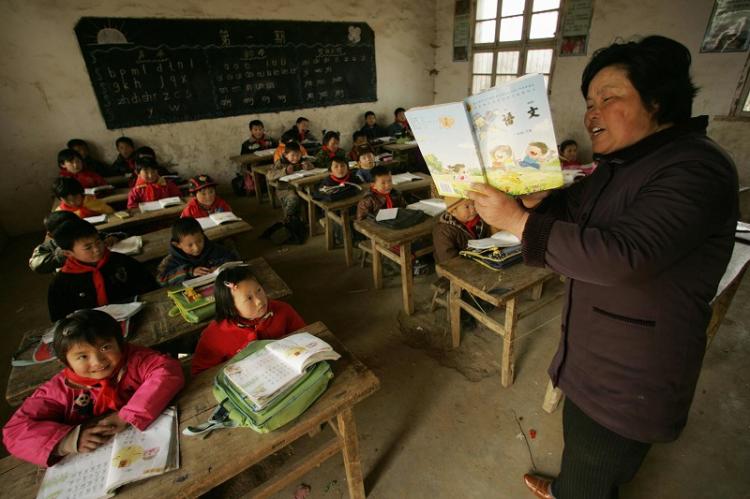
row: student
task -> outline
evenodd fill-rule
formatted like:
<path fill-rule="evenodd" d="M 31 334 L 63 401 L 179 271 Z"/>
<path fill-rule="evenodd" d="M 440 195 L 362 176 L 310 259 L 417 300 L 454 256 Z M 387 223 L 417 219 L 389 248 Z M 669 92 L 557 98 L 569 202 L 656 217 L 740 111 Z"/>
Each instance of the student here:
<path fill-rule="evenodd" d="M 232 210 L 228 203 L 216 194 L 216 187 L 217 183 L 209 175 L 198 175 L 189 179 L 190 192 L 193 196 L 187 204 L 180 216 L 198 218 L 206 217 L 213 213 L 227 212 L 231 212 Z"/>
<path fill-rule="evenodd" d="M 581 165 L 577 157 L 577 145 L 576 140 L 568 139 L 565 140 L 559 145 L 558 150 L 560 157 L 561 164 L 563 169 L 578 169 Z"/>
<path fill-rule="evenodd" d="M 59 173 L 60 177 L 68 177 L 76 179 L 85 188 L 94 187 L 107 184 L 102 176 L 93 171 L 85 170 L 83 160 L 79 153 L 72 149 L 64 149 L 59 152 L 57 157 L 58 161 Z"/>
<path fill-rule="evenodd" d="M 489 225 L 484 223 L 477 213 L 472 200 L 460 198 L 445 197 L 447 207 L 446 211 L 442 213 L 433 229 L 434 256 L 436 263 L 443 263 L 459 255 L 460 251 L 465 250 L 470 239 L 479 239 L 490 237 L 491 231 Z"/>
<path fill-rule="evenodd" d="M 156 153 L 154 149 L 148 146 L 142 146 L 134 150 L 132 155 L 137 166 L 139 159 L 146 158 L 151 159 L 157 165 L 157 169 L 160 176 L 171 175 L 176 175 L 165 167 L 160 164 L 157 159 Z"/>
<path fill-rule="evenodd" d="M 132 174 L 136 173 L 134 152 L 135 148 L 133 140 L 128 137 L 123 136 L 116 139 L 116 146 L 118 153 L 118 155 L 112 165 L 112 169 L 117 172 L 118 175 Z"/>
<path fill-rule="evenodd" d="M 379 210 L 383 208 L 406 207 L 406 202 L 400 193 L 393 188 L 391 173 L 385 166 L 377 166 L 371 169 L 371 174 L 373 181 L 369 191 L 361 201 L 357 204 L 356 220 L 363 220 L 369 215 L 375 216 Z"/>
<path fill-rule="evenodd" d="M 162 286 L 173 286 L 181 283 L 185 280 L 211 273 L 215 268 L 226 262 L 239 260 L 239 256 L 233 251 L 207 239 L 198 221 L 191 217 L 181 218 L 173 224 L 169 253 L 160 263 L 157 269 L 157 279 Z"/>
<path fill-rule="evenodd" d="M 359 157 L 359 150 L 363 147 L 368 147 L 368 141 L 367 137 L 365 133 L 361 131 L 355 131 L 352 136 L 353 146 L 350 152 L 348 153 L 347 158 L 352 161 L 358 161 Z"/>
<path fill-rule="evenodd" d="M 114 213 L 114 209 L 102 201 L 97 199 L 93 196 L 85 196 L 83 186 L 76 179 L 69 177 L 59 177 L 53 183 L 52 189 L 55 196 L 60 202 L 55 211 L 67 211 L 75 214 L 82 218 L 99 215 L 104 213 L 109 214 Z"/>
<path fill-rule="evenodd" d="M 147 156 L 142 156 L 136 160 L 136 169 L 138 176 L 136 181 L 128 196 L 127 205 L 128 210 L 138 208 L 139 203 L 153 201 L 169 197 L 181 196 L 180 189 L 170 180 L 162 178 L 158 171 L 158 165 L 154 159 Z"/>
<path fill-rule="evenodd" d="M 367 146 L 360 148 L 358 152 L 358 168 L 356 171 L 356 176 L 364 183 L 373 183 L 372 173 L 371 175 L 372 170 L 375 165 L 375 153 Z"/>
<path fill-rule="evenodd" d="M 275 163 L 280 160 L 283 156 L 286 149 L 286 144 L 290 142 L 294 142 L 298 144 L 301 154 L 304 157 L 308 156 L 308 152 L 306 148 L 302 145 L 297 142 L 295 138 L 285 137 L 287 138 L 282 137 L 282 139 L 274 152 L 273 159 Z"/>
<path fill-rule="evenodd" d="M 331 164 L 329 168 L 330 175 L 319 183 L 319 187 L 331 187 L 348 184 L 360 184 L 361 180 L 349 170 L 348 161 L 340 157 L 336 157 L 331 160 Z"/>
<path fill-rule="evenodd" d="M 266 135 L 263 122 L 259 120 L 251 120 L 249 124 L 250 137 L 241 144 L 241 155 L 249 154 L 259 150 L 263 150 L 276 148 L 278 144 L 276 140 Z"/>
<path fill-rule="evenodd" d="M 379 138 L 388 135 L 385 129 L 377 124 L 376 116 L 373 111 L 367 111 L 365 114 L 365 122 L 363 127 L 359 130 L 365 134 L 368 141 L 371 142 Z"/>
<path fill-rule="evenodd" d="M 298 117 L 294 126 L 282 134 L 282 141 L 287 142 L 290 140 L 294 140 L 301 144 L 304 143 L 317 143 L 317 139 L 313 135 L 309 129 L 309 120 L 304 117 Z"/>
<path fill-rule="evenodd" d="M 394 121 L 386 130 L 388 136 L 399 137 L 412 136 L 411 130 L 405 115 L 405 109 L 400 107 L 394 111 Z"/>
<path fill-rule="evenodd" d="M 247 265 L 224 269 L 217 277 L 214 292 L 216 307 L 216 317 L 202 332 L 193 357 L 191 371 L 193 375 L 230 359 L 252 341 L 280 338 L 306 326 L 298 313 L 287 303 L 275 300 L 269 300 L 262 286 Z"/>
<path fill-rule="evenodd" d="M 87 142 L 82 139 L 76 139 L 68 140 L 67 148 L 75 150 L 81 156 L 84 166 L 84 170 L 92 171 L 104 177 L 116 175 L 117 173 L 107 164 L 92 157 Z"/>
<path fill-rule="evenodd" d="M 3 443 L 12 455 L 39 466 L 49 467 L 66 455 L 92 452 L 131 425 L 141 431 L 146 430 L 160 415 L 167 405 L 185 384 L 181 364 L 176 360 L 145 347 L 127 344 L 122 335 L 119 323 L 105 312 L 93 310 L 80 310 L 59 321 L 54 328 L 53 349 L 65 368 L 51 379 L 36 389 L 15 412 L 3 429 Z"/>
<path fill-rule="evenodd" d="M 333 131 L 327 131 L 323 138 L 323 145 L 316 155 L 315 162 L 319 167 L 329 169 L 333 158 L 340 157 L 344 158 L 344 152 L 339 148 L 340 142 L 340 133 Z"/>
<path fill-rule="evenodd" d="M 83 220 L 65 221 L 53 234 L 54 239 L 67 258 L 60 272 L 55 275 L 48 289 L 48 307 L 51 320 L 56 321 L 76 310 L 91 308 L 112 303 L 123 303 L 131 301 L 135 296 L 158 288 L 157 283 L 142 264 L 129 256 L 114 252 L 106 248 L 96 228 L 91 224 Z"/>
<path fill-rule="evenodd" d="M 291 142 L 286 144 L 284 153 L 280 160 L 276 161 L 273 167 L 268 173 L 267 177 L 269 181 L 276 180 L 286 175 L 302 170 L 310 170 L 314 166 L 308 161 L 302 159 L 302 155 L 299 144 L 295 142 Z M 295 190 L 285 182 L 279 182 L 276 192 L 284 213 L 285 220 L 289 220 L 295 218 L 299 219 L 301 207 L 300 200 Z"/>
<path fill-rule="evenodd" d="M 70 211 L 55 211 L 44 218 L 44 225 L 46 230 L 45 239 L 40 245 L 36 246 L 29 261 L 29 266 L 32 271 L 39 273 L 52 273 L 63 266 L 67 257 L 54 240 L 54 233 L 64 222 L 80 218 L 74 213 Z M 128 237 L 126 233 L 119 232 L 109 233 L 100 232 L 100 236 L 103 240 L 105 246 L 109 248 L 121 239 Z"/>

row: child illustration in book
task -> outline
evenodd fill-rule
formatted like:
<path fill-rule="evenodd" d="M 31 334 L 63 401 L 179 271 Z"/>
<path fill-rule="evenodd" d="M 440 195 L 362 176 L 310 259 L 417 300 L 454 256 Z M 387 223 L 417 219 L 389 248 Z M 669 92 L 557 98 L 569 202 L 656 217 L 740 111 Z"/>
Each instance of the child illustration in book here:
<path fill-rule="evenodd" d="M 540 169 L 540 164 L 546 156 L 549 150 L 549 148 L 542 142 L 531 142 L 526 149 L 526 155 L 520 163 L 520 166 L 537 169 Z"/>
<path fill-rule="evenodd" d="M 513 154 L 512 148 L 508 145 L 498 145 L 492 152 L 492 159 L 491 168 L 506 170 L 516 167 L 516 163 Z"/>

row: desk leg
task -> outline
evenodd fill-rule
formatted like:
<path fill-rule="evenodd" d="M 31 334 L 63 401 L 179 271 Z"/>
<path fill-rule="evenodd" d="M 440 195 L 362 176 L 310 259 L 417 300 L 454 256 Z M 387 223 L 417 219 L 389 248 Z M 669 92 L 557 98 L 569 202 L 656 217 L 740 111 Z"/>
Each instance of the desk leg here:
<path fill-rule="evenodd" d="M 531 300 L 535 301 L 540 299 L 542 295 L 544 282 L 540 282 L 540 283 L 534 286 L 531 290 L 531 297 L 530 295 Z"/>
<path fill-rule="evenodd" d="M 315 222 L 316 214 L 316 210 L 315 205 L 312 200 L 312 196 L 309 190 L 307 192 L 307 208 L 309 231 L 309 237 L 312 238 L 316 233 L 316 226 Z"/>
<path fill-rule="evenodd" d="M 382 289 L 383 285 L 382 276 L 382 256 L 374 239 L 372 239 L 371 242 L 372 256 L 372 260 L 373 280 L 375 289 Z"/>
<path fill-rule="evenodd" d="M 260 181 L 260 175 L 255 171 L 251 169 L 252 176 L 255 187 L 255 197 L 259 204 L 263 202 Z"/>
<path fill-rule="evenodd" d="M 505 324 L 504 325 L 505 332 L 503 336 L 503 350 L 501 364 L 501 383 L 503 387 L 508 387 L 512 385 L 514 376 L 514 368 L 513 353 L 516 330 L 517 326 L 516 324 L 517 320 L 516 299 L 514 298 L 506 302 Z"/>
<path fill-rule="evenodd" d="M 334 221 L 329 217 L 329 211 L 325 209 L 325 218 L 324 216 L 325 225 L 326 249 L 329 251 L 334 249 L 334 242 L 333 225 Z"/>
<path fill-rule="evenodd" d="M 402 292 L 404 308 L 405 312 L 409 315 L 414 314 L 414 303 L 412 291 L 413 285 L 413 280 L 411 242 L 400 245 L 400 262 L 402 282 Z"/>
<path fill-rule="evenodd" d="M 360 460 L 358 441 L 355 419 L 351 407 L 337 414 L 337 420 L 342 446 L 343 457 L 350 499 L 364 499 L 365 495 L 362 470 Z"/>
<path fill-rule="evenodd" d="M 353 248 L 352 229 L 350 221 L 350 214 L 348 208 L 341 211 L 342 230 L 342 234 L 345 256 L 346 267 L 351 267 L 353 264 Z"/>
<path fill-rule="evenodd" d="M 448 305 L 451 328 L 452 342 L 452 346 L 454 349 L 459 347 L 460 343 L 461 329 L 460 319 L 461 309 L 461 287 L 455 282 L 451 280 L 448 301 Z"/>
<path fill-rule="evenodd" d="M 268 187 L 268 191 L 272 208 L 277 208 L 276 190 L 267 179 L 266 182 Z"/>

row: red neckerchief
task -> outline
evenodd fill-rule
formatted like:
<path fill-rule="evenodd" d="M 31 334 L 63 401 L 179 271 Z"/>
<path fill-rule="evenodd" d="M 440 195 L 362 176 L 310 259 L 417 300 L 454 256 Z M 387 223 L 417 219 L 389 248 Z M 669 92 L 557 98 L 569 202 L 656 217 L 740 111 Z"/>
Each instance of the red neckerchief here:
<path fill-rule="evenodd" d="M 328 156 L 329 159 L 333 159 L 336 155 L 336 152 L 332 151 L 328 148 L 329 147 L 325 145 L 321 147 L 321 150 L 325 152 Z"/>
<path fill-rule="evenodd" d="M 330 175 L 330 179 L 340 185 L 343 185 L 349 181 L 351 176 L 351 172 L 348 172 L 346 176 L 341 178 L 337 177 L 336 177 L 332 174 Z"/>
<path fill-rule="evenodd" d="M 255 143 L 258 144 L 263 148 L 265 148 L 266 147 L 268 142 L 266 139 L 265 134 L 262 138 L 255 140 Z"/>
<path fill-rule="evenodd" d="M 126 363 L 128 351 L 126 346 L 125 346 L 120 360 L 113 370 L 112 374 L 109 378 L 103 379 L 98 379 L 90 378 L 78 375 L 70 368 L 66 367 L 63 372 L 66 379 L 78 385 L 84 386 L 92 388 L 98 386 L 102 386 L 96 397 L 93 410 L 93 415 L 98 416 L 113 411 L 117 411 L 121 406 L 118 399 L 117 387 L 120 377 L 121 372 Z"/>
<path fill-rule="evenodd" d="M 255 334 L 263 332 L 267 328 L 270 323 L 269 319 L 273 317 L 274 313 L 270 309 L 270 303 L 267 307 L 268 311 L 261 317 L 253 319 L 247 319 L 240 317 L 235 321 L 238 327 L 251 329 Z"/>
<path fill-rule="evenodd" d="M 93 273 L 93 282 L 95 287 L 97 298 L 97 304 L 100 306 L 109 304 L 106 292 L 104 277 L 100 269 L 109 261 L 110 255 L 110 251 L 105 248 L 102 258 L 94 266 L 82 263 L 72 257 L 67 258 L 62 268 L 62 272 L 74 274 Z"/>
<path fill-rule="evenodd" d="M 89 209 L 82 205 L 78 207 L 67 204 L 66 202 L 61 200 L 59 206 L 58 210 L 63 211 L 67 211 L 72 212 L 82 218 L 99 215 L 99 213 Z"/>
<path fill-rule="evenodd" d="M 298 130 L 299 141 L 302 142 L 304 140 L 306 133 L 307 132 L 302 132 Z"/>
<path fill-rule="evenodd" d="M 163 177 L 159 177 L 159 179 L 155 182 L 148 182 L 144 180 L 139 176 L 136 181 L 134 188 L 141 189 L 145 191 L 144 199 L 147 201 L 154 201 L 158 199 L 158 194 L 161 194 L 160 189 L 167 186 L 166 181 Z"/>
<path fill-rule="evenodd" d="M 386 207 L 389 208 L 393 208 L 393 202 L 391 197 L 390 192 L 386 193 L 384 193 L 378 190 L 373 186 L 370 187 L 371 192 L 375 193 L 377 196 L 384 197 L 386 202 Z"/>
<path fill-rule="evenodd" d="M 405 119 L 402 121 L 398 121 L 399 124 L 408 132 L 410 132 L 410 126 L 408 122 L 409 121 Z"/>
<path fill-rule="evenodd" d="M 475 230 L 480 221 L 481 220 L 479 214 L 472 219 L 468 221 L 463 224 L 473 238 L 476 239 L 477 237 L 476 230 Z"/>

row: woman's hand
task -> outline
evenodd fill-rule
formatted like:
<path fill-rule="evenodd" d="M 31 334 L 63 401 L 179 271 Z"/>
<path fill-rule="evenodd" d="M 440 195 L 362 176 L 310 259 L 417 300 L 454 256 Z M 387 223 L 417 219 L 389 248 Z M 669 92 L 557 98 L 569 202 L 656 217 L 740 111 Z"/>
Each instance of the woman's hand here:
<path fill-rule="evenodd" d="M 532 209 L 539 205 L 552 191 L 547 190 L 520 196 L 519 198 L 523 204 L 527 209 Z"/>
<path fill-rule="evenodd" d="M 526 222 L 528 218 L 528 214 L 516 201 L 513 197 L 488 185 L 482 184 L 473 184 L 468 196 L 475 202 L 475 207 L 481 218 L 490 225 L 497 228 L 509 231 L 521 239 Z"/>

